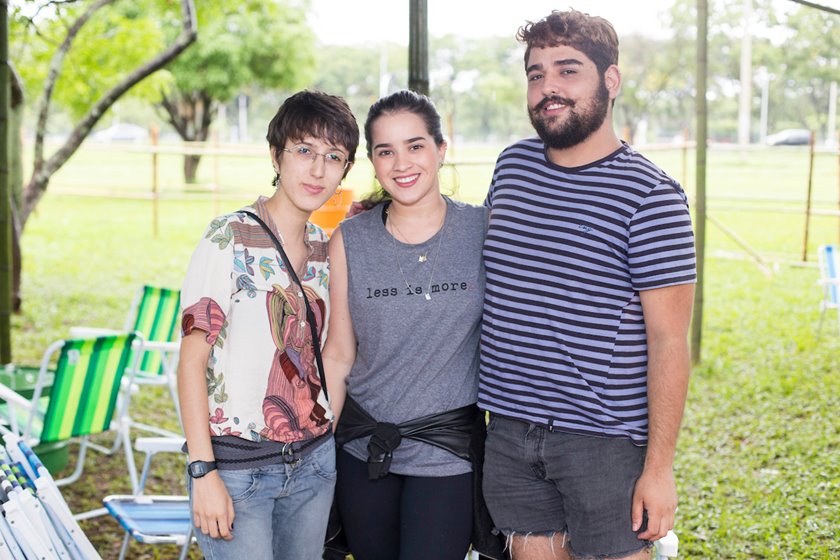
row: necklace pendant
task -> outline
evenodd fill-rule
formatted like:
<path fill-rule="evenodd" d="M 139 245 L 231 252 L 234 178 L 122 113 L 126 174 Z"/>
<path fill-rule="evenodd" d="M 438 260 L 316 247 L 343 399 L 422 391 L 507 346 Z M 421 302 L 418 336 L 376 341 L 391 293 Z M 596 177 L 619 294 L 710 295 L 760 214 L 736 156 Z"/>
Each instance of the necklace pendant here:
<path fill-rule="evenodd" d="M 427 292 L 425 295 L 425 299 L 427 300 L 431 300 L 431 297 L 429 293 Z"/>
<path fill-rule="evenodd" d="M 427 254 L 424 253 L 424 254 L 419 255 L 418 260 L 419 263 L 423 263 L 427 262 Z"/>

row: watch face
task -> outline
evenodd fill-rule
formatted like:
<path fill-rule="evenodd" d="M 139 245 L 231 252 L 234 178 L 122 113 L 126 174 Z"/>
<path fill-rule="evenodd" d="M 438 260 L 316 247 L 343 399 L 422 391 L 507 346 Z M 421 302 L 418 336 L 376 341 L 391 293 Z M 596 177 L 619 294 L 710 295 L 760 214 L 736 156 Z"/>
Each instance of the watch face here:
<path fill-rule="evenodd" d="M 199 461 L 194 461 L 188 465 L 189 475 L 194 478 L 200 478 L 204 476 L 209 472 L 215 470 L 216 466 L 215 462 Z"/>

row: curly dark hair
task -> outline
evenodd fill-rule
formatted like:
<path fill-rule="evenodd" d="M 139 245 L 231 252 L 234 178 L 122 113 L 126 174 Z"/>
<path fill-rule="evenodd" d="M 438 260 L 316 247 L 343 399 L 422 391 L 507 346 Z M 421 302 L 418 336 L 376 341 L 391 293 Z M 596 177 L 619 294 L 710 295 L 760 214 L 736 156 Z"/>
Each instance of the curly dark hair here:
<path fill-rule="evenodd" d="M 593 61 L 602 75 L 610 65 L 618 65 L 618 37 L 612 25 L 605 19 L 575 10 L 563 11 L 554 10 L 546 17 L 536 22 L 528 22 L 517 31 L 516 39 L 526 45 L 524 60 L 527 69 L 531 48 L 541 48 L 561 46 L 569 46 L 582 52 Z"/>

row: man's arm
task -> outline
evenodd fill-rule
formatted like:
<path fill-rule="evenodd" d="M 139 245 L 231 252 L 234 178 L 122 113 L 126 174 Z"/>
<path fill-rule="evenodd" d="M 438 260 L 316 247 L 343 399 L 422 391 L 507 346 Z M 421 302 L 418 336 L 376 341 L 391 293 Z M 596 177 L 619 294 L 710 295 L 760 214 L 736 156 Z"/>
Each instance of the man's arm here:
<path fill-rule="evenodd" d="M 639 292 L 646 326 L 648 354 L 648 405 L 649 427 L 648 446 L 644 468 L 634 490 L 632 517 L 634 532 L 642 526 L 643 510 L 648 515 L 647 529 L 638 535 L 640 539 L 657 540 L 673 528 L 677 501 L 676 487 L 673 474 L 673 459 L 686 399 L 690 367 L 687 337 L 693 300 L 694 284 L 686 284 Z"/>

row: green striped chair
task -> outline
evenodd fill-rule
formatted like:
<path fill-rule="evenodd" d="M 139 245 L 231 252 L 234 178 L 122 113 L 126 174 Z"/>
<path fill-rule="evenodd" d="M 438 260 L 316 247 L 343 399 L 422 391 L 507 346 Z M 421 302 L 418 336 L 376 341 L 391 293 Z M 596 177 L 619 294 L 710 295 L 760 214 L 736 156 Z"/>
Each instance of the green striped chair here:
<path fill-rule="evenodd" d="M 46 351 L 30 399 L 10 387 L 0 382 L 0 398 L 6 402 L 0 406 L 0 415 L 15 433 L 20 434 L 25 442 L 31 446 L 80 438 L 79 457 L 74 471 L 69 477 L 56 481 L 59 486 L 77 481 L 82 474 L 87 447 L 101 449 L 88 442 L 88 436 L 115 430 L 126 451 L 126 460 L 133 492 L 138 486 L 136 469 L 130 443 L 127 423 L 118 417 L 113 422 L 124 373 L 131 368 L 131 360 L 136 358 L 135 350 L 142 349 L 142 337 L 133 332 L 92 338 L 60 340 L 52 344 Z M 58 356 L 54 370 L 48 367 L 56 351 Z"/>
<path fill-rule="evenodd" d="M 119 406 L 119 415 L 129 420 L 130 425 L 156 434 L 171 437 L 181 435 L 159 427 L 130 420 L 129 410 L 131 397 L 130 388 L 138 388 L 145 385 L 167 386 L 177 415 L 180 421 L 180 413 L 177 396 L 176 373 L 179 351 L 179 342 L 180 294 L 179 290 L 144 285 L 138 291 L 133 302 L 124 327 L 125 331 L 139 333 L 144 339 L 143 347 L 132 354 L 131 364 L 136 363 L 127 373 L 125 384 L 126 390 Z M 83 327 L 75 327 L 71 330 L 72 336 L 84 336 L 99 335 L 114 331 Z"/>

